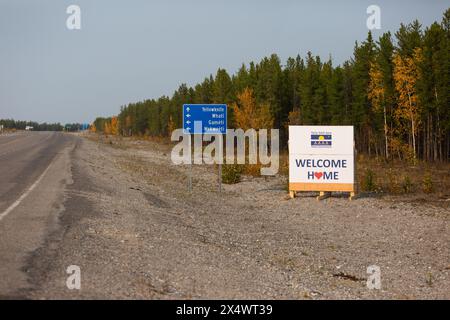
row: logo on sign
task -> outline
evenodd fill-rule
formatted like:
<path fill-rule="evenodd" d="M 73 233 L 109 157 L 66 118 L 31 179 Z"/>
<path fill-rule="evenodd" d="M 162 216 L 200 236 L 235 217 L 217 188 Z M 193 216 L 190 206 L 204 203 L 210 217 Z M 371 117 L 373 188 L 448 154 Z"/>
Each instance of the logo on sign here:
<path fill-rule="evenodd" d="M 311 147 L 318 148 L 331 148 L 332 144 L 332 133 L 330 132 L 312 132 L 311 135 Z"/>

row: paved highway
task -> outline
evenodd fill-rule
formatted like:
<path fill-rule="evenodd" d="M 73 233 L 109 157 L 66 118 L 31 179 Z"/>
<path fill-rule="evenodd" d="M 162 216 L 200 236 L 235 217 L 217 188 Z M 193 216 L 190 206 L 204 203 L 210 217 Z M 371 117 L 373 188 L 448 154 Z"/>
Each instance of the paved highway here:
<path fill-rule="evenodd" d="M 76 145 L 78 138 L 68 134 L 49 132 L 21 132 L 17 133 L 0 135 L 0 296 L 7 297 L 27 289 L 27 281 L 26 270 L 23 269 L 29 254 L 41 246 L 45 237 L 57 226 L 57 219 L 64 199 L 63 188 L 65 184 L 70 183 L 70 154 Z"/>

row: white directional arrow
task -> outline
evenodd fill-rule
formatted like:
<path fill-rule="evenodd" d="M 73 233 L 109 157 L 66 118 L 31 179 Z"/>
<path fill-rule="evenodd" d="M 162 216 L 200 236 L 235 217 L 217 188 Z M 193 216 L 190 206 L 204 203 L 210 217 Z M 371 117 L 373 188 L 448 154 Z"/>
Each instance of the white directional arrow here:
<path fill-rule="evenodd" d="M 187 106 L 186 111 L 188 111 L 189 113 L 190 109 L 189 106 L 188 108 Z"/>
<path fill-rule="evenodd" d="M 192 129 L 190 127 L 186 127 L 186 130 L 189 131 Z"/>
<path fill-rule="evenodd" d="M 192 116 L 190 114 L 186 114 L 187 119 L 188 118 Z"/>
<path fill-rule="evenodd" d="M 189 124 L 192 122 L 189 120 L 187 120 L 186 123 Z"/>

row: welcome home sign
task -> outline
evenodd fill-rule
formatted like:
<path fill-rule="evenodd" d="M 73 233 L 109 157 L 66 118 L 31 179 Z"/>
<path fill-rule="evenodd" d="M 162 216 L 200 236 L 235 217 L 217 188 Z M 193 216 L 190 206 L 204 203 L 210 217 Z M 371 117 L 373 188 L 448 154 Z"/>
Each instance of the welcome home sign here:
<path fill-rule="evenodd" d="M 353 126 L 289 126 L 289 191 L 333 191 L 354 192 L 354 143 Z"/>

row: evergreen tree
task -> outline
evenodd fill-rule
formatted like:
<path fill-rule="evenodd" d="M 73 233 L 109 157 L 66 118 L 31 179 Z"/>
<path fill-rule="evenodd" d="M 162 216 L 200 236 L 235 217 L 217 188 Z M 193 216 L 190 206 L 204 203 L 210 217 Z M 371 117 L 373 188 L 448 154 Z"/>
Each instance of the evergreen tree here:
<path fill-rule="evenodd" d="M 279 57 L 275 54 L 264 58 L 258 63 L 250 62 L 247 67 L 244 63 L 231 77 L 225 69 L 219 69 L 213 78 L 212 74 L 193 87 L 183 84 L 169 97 L 133 103 L 121 107 L 117 120 L 113 118 L 97 118 L 92 127 L 99 132 L 114 132 L 116 126 L 120 134 L 168 136 L 173 128 L 182 128 L 182 105 L 188 103 L 224 103 L 230 106 L 228 124 L 230 128 L 237 127 L 257 116 L 268 112 L 275 128 L 281 129 L 281 146 L 287 139 L 287 124 L 299 124 L 308 125 L 319 124 L 354 125 L 357 151 L 387 157 L 406 157 L 410 149 L 413 156 L 428 160 L 448 160 L 450 156 L 450 9 L 445 12 L 441 23 L 434 23 L 423 31 L 417 20 L 409 24 L 402 24 L 395 34 L 395 47 L 390 32 L 382 34 L 375 44 L 370 31 L 365 41 L 355 44 L 353 57 L 339 66 L 333 66 L 330 58 L 326 63 L 309 51 L 304 60 L 299 56 L 287 59 L 285 67 L 281 65 Z M 0 120 L 8 127 L 24 128 L 30 122 L 7 120 Z M 246 115 L 242 110 L 250 110 L 252 115 Z M 40 129 L 51 125 L 41 124 Z M 234 111 L 237 117 L 234 122 Z"/>

